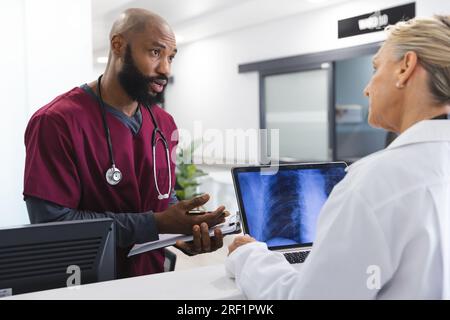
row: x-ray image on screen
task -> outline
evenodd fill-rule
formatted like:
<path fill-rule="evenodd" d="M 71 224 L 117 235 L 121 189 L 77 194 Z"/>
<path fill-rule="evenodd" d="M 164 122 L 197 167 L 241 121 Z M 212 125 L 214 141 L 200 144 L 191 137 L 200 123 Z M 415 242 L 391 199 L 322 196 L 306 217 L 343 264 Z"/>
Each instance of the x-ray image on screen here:
<path fill-rule="evenodd" d="M 249 234 L 258 240 L 266 243 L 270 247 L 284 246 L 309 243 L 313 242 L 315 237 L 317 220 L 321 209 L 333 188 L 345 176 L 345 170 L 342 166 L 319 169 L 296 169 L 280 170 L 276 175 L 262 175 L 258 172 L 240 172 L 238 176 L 243 204 L 246 215 Z"/>

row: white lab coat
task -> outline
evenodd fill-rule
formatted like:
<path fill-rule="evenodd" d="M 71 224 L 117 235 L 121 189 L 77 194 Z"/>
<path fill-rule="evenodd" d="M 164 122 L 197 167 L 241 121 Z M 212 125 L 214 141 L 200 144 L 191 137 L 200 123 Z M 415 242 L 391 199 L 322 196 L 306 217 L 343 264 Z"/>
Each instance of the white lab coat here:
<path fill-rule="evenodd" d="M 226 259 L 226 268 L 229 274 L 235 277 L 238 287 L 251 299 L 450 299 L 450 120 L 426 120 L 416 124 L 403 133 L 389 147 L 356 162 L 348 168 L 346 177 L 335 187 L 320 214 L 315 242 L 311 253 L 300 269 L 290 265 L 280 253 L 268 251 L 266 245 L 259 242 L 241 246 Z"/>

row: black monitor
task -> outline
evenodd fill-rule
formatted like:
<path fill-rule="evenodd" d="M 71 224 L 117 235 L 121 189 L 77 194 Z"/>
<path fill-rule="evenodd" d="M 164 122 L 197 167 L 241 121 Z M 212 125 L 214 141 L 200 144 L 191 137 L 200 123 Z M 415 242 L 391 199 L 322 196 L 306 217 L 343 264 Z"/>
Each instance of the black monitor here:
<path fill-rule="evenodd" d="M 0 229 L 0 296 L 6 296 L 65 287 L 72 284 L 85 284 L 116 279 L 115 252 L 115 239 L 114 224 L 112 219 L 97 219 L 95 220 L 74 221 L 29 225 L 4 229 Z"/>

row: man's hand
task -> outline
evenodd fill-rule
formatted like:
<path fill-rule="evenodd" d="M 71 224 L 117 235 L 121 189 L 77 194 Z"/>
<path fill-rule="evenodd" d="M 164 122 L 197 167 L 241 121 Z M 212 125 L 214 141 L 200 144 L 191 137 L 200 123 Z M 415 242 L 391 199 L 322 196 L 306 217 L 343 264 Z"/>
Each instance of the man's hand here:
<path fill-rule="evenodd" d="M 234 239 L 233 243 L 229 245 L 228 250 L 229 248 L 229 252 L 228 255 L 229 255 L 239 247 L 249 243 L 255 242 L 257 241 L 253 238 L 247 235 L 243 236 L 239 236 Z"/>
<path fill-rule="evenodd" d="M 194 239 L 190 242 L 177 241 L 175 247 L 180 250 L 187 255 L 191 256 L 196 255 L 202 253 L 206 253 L 215 251 L 223 246 L 223 235 L 220 229 L 216 228 L 214 231 L 214 237 L 210 237 L 209 232 L 209 226 L 205 223 L 203 223 L 199 226 L 195 225 L 192 230 Z"/>
<path fill-rule="evenodd" d="M 209 199 L 209 195 L 204 195 L 188 201 L 181 201 L 162 212 L 155 213 L 154 215 L 158 230 L 158 232 L 162 234 L 166 233 L 173 234 L 194 234 L 194 241 L 195 239 L 194 226 L 199 226 L 205 223 L 209 226 L 212 227 L 218 224 L 225 222 L 225 207 L 221 206 L 214 211 L 199 215 L 189 215 L 188 212 L 193 209 L 197 208 L 207 203 Z"/>

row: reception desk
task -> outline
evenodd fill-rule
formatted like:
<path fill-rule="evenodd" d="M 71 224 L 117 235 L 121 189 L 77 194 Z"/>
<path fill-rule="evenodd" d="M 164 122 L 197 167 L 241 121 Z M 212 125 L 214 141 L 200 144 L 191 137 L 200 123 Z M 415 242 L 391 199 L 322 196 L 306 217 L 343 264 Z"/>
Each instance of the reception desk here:
<path fill-rule="evenodd" d="M 65 288 L 12 296 L 4 299 L 25 300 L 140 300 L 207 300 L 246 299 L 242 292 L 238 289 L 233 279 L 231 279 L 226 275 L 225 268 L 222 264 L 218 265 L 196 268 L 183 271 L 165 273 L 119 280 L 85 285 L 74 288 Z"/>

